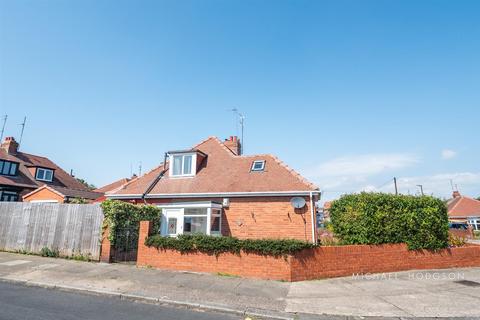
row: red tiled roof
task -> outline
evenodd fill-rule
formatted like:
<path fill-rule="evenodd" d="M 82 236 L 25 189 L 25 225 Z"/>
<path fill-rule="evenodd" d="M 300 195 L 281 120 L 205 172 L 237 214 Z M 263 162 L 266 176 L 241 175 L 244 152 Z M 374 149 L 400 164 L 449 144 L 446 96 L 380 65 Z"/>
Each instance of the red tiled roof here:
<path fill-rule="evenodd" d="M 192 148 L 208 155 L 199 166 L 196 176 L 187 178 L 171 178 L 166 174 L 153 188 L 149 193 L 150 195 L 161 194 L 220 193 L 235 192 L 278 192 L 301 191 L 317 191 L 318 187 L 309 182 L 274 156 L 269 154 L 248 156 L 237 156 L 216 137 L 210 137 Z M 163 163 L 161 165 L 137 179 L 126 184 L 112 195 L 142 195 L 163 170 Z M 265 160 L 265 170 L 261 172 L 251 172 L 252 163 L 256 160 Z"/>
<path fill-rule="evenodd" d="M 448 201 L 447 205 L 448 207 L 448 213 L 449 217 L 480 217 L 480 201 L 475 199 L 463 196 L 458 196 Z"/>
<path fill-rule="evenodd" d="M 18 174 L 17 176 L 6 176 L 0 175 L 0 185 L 35 189 L 45 184 L 52 186 L 60 187 L 79 190 L 90 191 L 83 184 L 79 182 L 73 177 L 47 158 L 21 152 L 17 152 L 15 155 L 7 153 L 4 149 L 0 148 L 0 159 L 12 161 L 19 163 Z M 32 175 L 28 169 L 28 167 L 33 167 L 42 167 L 52 169 L 54 170 L 54 178 L 52 182 L 37 181 Z"/>
<path fill-rule="evenodd" d="M 124 178 L 123 178 L 116 181 L 102 187 L 94 190 L 96 192 L 105 193 L 114 191 L 121 187 L 125 184 L 131 180 L 132 179 Z"/>
<path fill-rule="evenodd" d="M 71 189 L 57 186 L 53 185 L 44 185 L 23 196 L 24 199 L 46 188 L 55 193 L 61 196 L 68 198 L 80 198 L 90 200 L 95 200 L 103 196 L 103 193 L 94 192 L 94 191 L 83 190 Z"/>
<path fill-rule="evenodd" d="M 326 201 L 323 206 L 323 208 L 327 210 L 331 208 L 332 202 L 333 201 Z"/>

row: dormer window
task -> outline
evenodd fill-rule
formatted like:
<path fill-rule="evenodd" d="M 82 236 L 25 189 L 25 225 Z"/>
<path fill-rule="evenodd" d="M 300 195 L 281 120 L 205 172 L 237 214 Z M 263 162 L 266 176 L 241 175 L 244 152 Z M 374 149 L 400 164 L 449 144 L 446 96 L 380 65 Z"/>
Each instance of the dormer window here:
<path fill-rule="evenodd" d="M 186 154 L 171 154 L 170 163 L 171 163 L 170 170 L 170 176 L 175 177 L 190 176 L 194 176 L 196 172 L 196 153 L 188 153 Z"/>
<path fill-rule="evenodd" d="M 36 180 L 43 181 L 52 182 L 53 178 L 53 170 L 44 168 L 37 168 L 36 171 Z"/>
<path fill-rule="evenodd" d="M 9 161 L 1 160 L 0 161 L 0 173 L 1 175 L 16 176 L 17 174 L 18 167 L 18 163 Z"/>
<path fill-rule="evenodd" d="M 251 171 L 264 171 L 265 167 L 265 160 L 257 160 L 253 162 L 251 169 Z"/>

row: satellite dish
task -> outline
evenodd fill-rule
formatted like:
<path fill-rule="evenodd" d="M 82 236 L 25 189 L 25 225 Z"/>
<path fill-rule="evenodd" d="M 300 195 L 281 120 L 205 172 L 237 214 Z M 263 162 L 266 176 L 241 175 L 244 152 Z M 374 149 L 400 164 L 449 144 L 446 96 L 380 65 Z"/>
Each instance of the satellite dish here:
<path fill-rule="evenodd" d="M 290 201 L 291 204 L 293 208 L 298 209 L 303 208 L 305 206 L 306 202 L 304 198 L 300 197 L 293 197 Z"/>

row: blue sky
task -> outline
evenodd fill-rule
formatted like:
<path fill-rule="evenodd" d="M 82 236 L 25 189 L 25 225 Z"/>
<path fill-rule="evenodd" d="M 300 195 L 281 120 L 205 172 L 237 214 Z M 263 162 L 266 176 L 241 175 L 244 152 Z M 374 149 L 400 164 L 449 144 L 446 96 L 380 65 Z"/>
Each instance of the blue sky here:
<path fill-rule="evenodd" d="M 323 189 L 326 200 L 344 193 L 365 190 L 392 191 L 391 177 L 398 176 L 400 192 L 418 193 L 417 184 L 423 184 L 426 192 L 446 198 L 451 192 L 449 179 L 453 179 L 462 193 L 480 196 L 479 140 L 478 127 L 480 116 L 480 2 L 476 1 L 202 1 L 48 1 L 0 0 L 0 114 L 8 114 L 6 134 L 18 137 L 23 116 L 28 116 L 22 151 L 48 156 L 64 168 L 99 186 L 129 175 L 132 164 L 137 172 L 140 161 L 145 172 L 161 162 L 165 151 L 189 147 L 211 135 L 223 138 L 237 133 L 233 115 L 227 110 L 236 107 L 246 114 L 245 153 L 274 153 Z"/>

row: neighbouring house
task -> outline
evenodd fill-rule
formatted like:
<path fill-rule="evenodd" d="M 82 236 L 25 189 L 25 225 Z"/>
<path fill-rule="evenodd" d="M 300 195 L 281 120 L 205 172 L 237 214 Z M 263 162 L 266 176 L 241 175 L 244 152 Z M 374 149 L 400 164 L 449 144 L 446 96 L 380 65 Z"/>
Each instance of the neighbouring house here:
<path fill-rule="evenodd" d="M 134 174 L 131 178 L 123 178 L 118 180 L 99 188 L 98 188 L 93 191 L 98 192 L 104 194 L 113 193 L 123 187 L 123 185 L 124 185 L 132 180 L 137 178 L 138 177 Z"/>
<path fill-rule="evenodd" d="M 325 223 L 330 222 L 330 209 L 332 202 L 333 201 L 327 201 L 322 205 L 324 206 L 319 207 L 317 211 L 317 223 L 318 227 L 325 227 Z"/>
<path fill-rule="evenodd" d="M 123 178 L 106 185 L 100 188 L 95 189 L 94 191 L 102 194 L 102 196 L 94 200 L 96 201 L 93 202 L 102 202 L 106 200 L 107 198 L 106 194 L 114 193 L 119 190 L 127 183 L 137 178 L 137 175 L 133 174 L 131 178 Z"/>
<path fill-rule="evenodd" d="M 201 233 L 212 235 L 234 236 L 240 238 L 291 238 L 316 242 L 315 203 L 320 199 L 320 191 L 316 186 L 309 182 L 274 156 L 269 154 L 248 156 L 241 154 L 241 144 L 237 137 L 233 136 L 223 142 L 212 136 L 188 150 L 169 151 L 165 156 L 165 161 L 156 168 L 142 176 L 125 184 L 117 191 L 107 194 L 106 198 L 128 201 L 135 203 L 148 203 L 159 206 L 162 210 L 161 229 L 156 231 L 168 237 L 189 233 Z"/>
<path fill-rule="evenodd" d="M 68 202 L 75 198 L 81 198 L 87 200 L 93 200 L 101 196 L 101 193 L 91 191 L 81 183 L 50 160 L 45 157 L 25 153 L 18 150 L 18 144 L 13 137 L 6 137 L 0 147 L 0 201 L 54 202 L 62 203 Z"/>
<path fill-rule="evenodd" d="M 472 198 L 461 195 L 458 191 L 453 191 L 453 197 L 447 203 L 449 220 L 465 221 L 475 230 L 480 230 L 480 201 Z"/>

